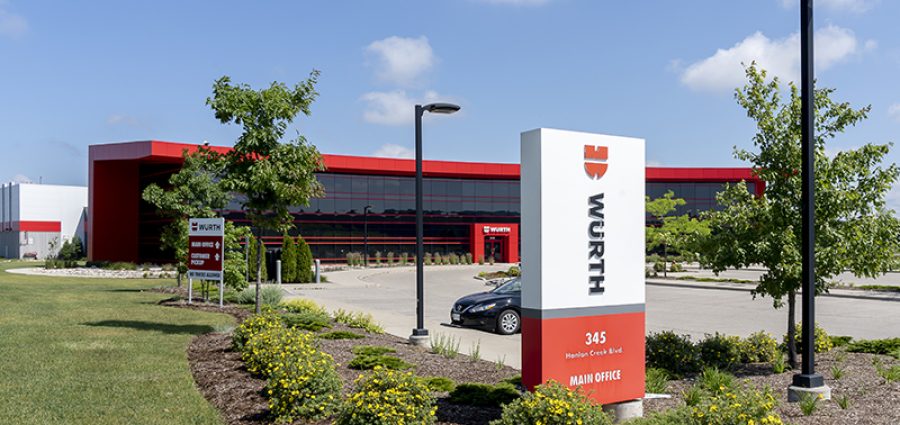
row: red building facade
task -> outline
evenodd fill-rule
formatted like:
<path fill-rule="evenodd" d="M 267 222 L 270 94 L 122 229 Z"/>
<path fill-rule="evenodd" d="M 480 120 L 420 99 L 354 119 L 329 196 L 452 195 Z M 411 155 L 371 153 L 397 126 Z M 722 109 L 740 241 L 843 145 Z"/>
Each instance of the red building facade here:
<path fill-rule="evenodd" d="M 379 251 L 384 259 L 388 253 L 413 255 L 415 248 L 415 162 L 411 160 L 325 154 L 324 159 L 326 169 L 317 175 L 327 194 L 324 198 L 311 200 L 310 205 L 293 208 L 296 230 L 291 234 L 301 234 L 309 244 L 315 258 L 325 261 L 343 261 L 350 252 L 362 253 L 367 238 L 370 259 Z M 153 182 L 165 187 L 169 177 L 181 168 L 183 152 L 197 150 L 197 145 L 155 141 L 92 145 L 89 151 L 89 218 L 88 257 L 94 261 L 171 262 L 171 254 L 159 250 L 159 232 L 168 221 L 160 218 L 153 207 L 141 199 L 142 190 Z M 476 260 L 493 256 L 497 262 L 517 262 L 519 258 L 519 192 L 519 168 L 518 164 L 424 161 L 425 253 L 472 255 Z M 655 198 L 670 190 L 688 202 L 677 213 L 696 213 L 716 207 L 714 197 L 726 184 L 746 181 L 750 190 L 761 196 L 764 186 L 748 168 L 670 168 L 648 167 L 646 194 Z M 238 206 L 234 203 L 221 214 L 238 224 L 248 224 Z M 282 235 L 262 234 L 263 240 L 270 249 L 279 249 Z M 212 147 L 227 152 L 226 147 Z"/>

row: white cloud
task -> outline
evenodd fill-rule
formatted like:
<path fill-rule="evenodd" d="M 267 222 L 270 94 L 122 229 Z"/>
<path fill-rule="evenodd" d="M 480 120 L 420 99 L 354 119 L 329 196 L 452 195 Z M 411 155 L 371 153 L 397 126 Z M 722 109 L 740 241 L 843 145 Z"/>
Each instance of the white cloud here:
<path fill-rule="evenodd" d="M 412 122 L 414 117 L 414 107 L 416 103 L 426 103 L 436 101 L 439 97 L 437 93 L 433 91 L 429 91 L 420 99 L 411 98 L 404 90 L 396 90 L 388 92 L 368 92 L 360 98 L 368 104 L 363 114 L 363 119 L 367 122 L 375 124 L 390 125 L 404 125 Z"/>
<path fill-rule="evenodd" d="M 719 49 L 714 55 L 690 65 L 681 73 L 681 82 L 692 89 L 710 91 L 730 91 L 745 84 L 745 75 L 742 63 L 748 65 L 754 60 L 759 67 L 767 70 L 769 74 L 790 81 L 799 81 L 800 67 L 800 33 L 795 33 L 786 38 L 775 40 L 770 39 L 760 32 L 756 32 L 728 49 Z M 815 56 L 817 72 L 825 70 L 846 59 L 859 51 L 857 38 L 851 30 L 830 25 L 815 32 Z"/>
<path fill-rule="evenodd" d="M 12 38 L 17 38 L 23 36 L 28 31 L 29 27 L 27 20 L 20 15 L 15 14 L 7 10 L 7 2 L 3 0 L 0 0 L 0 36 L 6 36 Z"/>
<path fill-rule="evenodd" d="M 134 117 L 129 115 L 121 114 L 113 114 L 108 117 L 106 121 L 108 125 L 116 125 L 137 126 L 140 122 Z"/>
<path fill-rule="evenodd" d="M 405 158 L 407 159 L 415 157 L 415 151 L 404 146 L 393 144 L 384 144 L 371 155 L 376 157 L 399 158 Z"/>
<path fill-rule="evenodd" d="M 550 2 L 550 0 L 476 0 L 483 3 L 502 5 L 523 6 L 538 6 L 546 4 Z"/>
<path fill-rule="evenodd" d="M 411 86 L 418 82 L 423 73 L 431 69 L 437 60 L 427 38 L 423 36 L 416 38 L 406 38 L 394 36 L 373 42 L 366 48 L 366 52 L 375 58 L 376 75 L 382 81 L 403 86 Z"/>
<path fill-rule="evenodd" d="M 820 6 L 833 11 L 847 11 L 859 13 L 865 12 L 874 6 L 879 0 L 817 0 L 814 6 Z M 799 2 L 796 0 L 781 0 L 782 6 L 785 8 L 792 9 L 799 8 Z"/>
<path fill-rule="evenodd" d="M 894 120 L 900 122 L 900 103 L 896 103 L 891 105 L 888 109 L 888 115 Z"/>
<path fill-rule="evenodd" d="M 22 174 L 17 174 L 13 177 L 12 181 L 16 183 L 33 183 L 33 181 L 28 177 Z"/>

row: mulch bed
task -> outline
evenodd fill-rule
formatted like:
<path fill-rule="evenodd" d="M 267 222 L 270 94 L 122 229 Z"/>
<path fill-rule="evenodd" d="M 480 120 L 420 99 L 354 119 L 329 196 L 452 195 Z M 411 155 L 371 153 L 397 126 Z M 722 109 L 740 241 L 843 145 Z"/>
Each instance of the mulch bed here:
<path fill-rule="evenodd" d="M 273 422 L 270 416 L 266 398 L 261 394 L 266 382 L 255 377 L 246 370 L 238 352 L 231 351 L 231 333 L 210 333 L 194 337 L 188 349 L 188 358 L 193 376 L 200 391 L 208 401 L 218 409 L 226 423 L 236 425 L 269 424 Z M 353 370 L 346 366 L 354 356 L 351 351 L 353 346 L 364 345 L 375 345 L 389 347 L 397 351 L 393 355 L 415 366 L 412 370 L 417 376 L 440 376 L 449 378 L 458 384 L 472 382 L 493 384 L 520 374 L 516 369 L 483 360 L 474 360 L 468 356 L 460 354 L 454 358 L 447 358 L 409 344 L 406 339 L 386 334 L 369 334 L 359 329 L 352 329 L 341 324 L 333 324 L 332 328 L 320 332 L 339 331 L 352 331 L 366 336 L 362 339 L 344 340 L 319 340 L 320 349 L 332 355 L 338 364 L 337 370 L 343 381 L 345 394 L 351 390 L 353 382 L 363 371 Z M 500 417 L 501 409 L 497 408 L 453 405 L 447 401 L 447 393 L 437 394 L 437 423 L 443 425 L 483 425 Z M 232 314 L 240 321 L 251 315 L 251 311 L 227 304 L 223 310 L 217 306 L 198 303 L 188 305 L 181 300 L 172 299 L 160 303 L 169 306 Z M 330 420 L 316 422 L 298 421 L 297 424 L 328 424 Z"/>
<path fill-rule="evenodd" d="M 831 352 L 816 354 L 816 372 L 822 374 L 832 391 L 832 400 L 821 400 L 811 416 L 803 416 L 798 403 L 788 403 L 786 399 L 787 389 L 791 382 L 794 372 L 790 371 L 780 374 L 773 374 L 770 365 L 748 365 L 734 372 L 740 379 L 757 388 L 770 387 L 776 396 L 781 398 L 778 412 L 786 423 L 797 425 L 893 425 L 900 424 L 900 382 L 888 382 L 878 375 L 873 364 L 873 359 L 880 358 L 886 368 L 900 363 L 890 357 L 846 352 L 842 349 L 836 349 Z M 667 393 L 673 395 L 673 399 L 661 399 L 645 400 L 644 406 L 645 412 L 658 412 L 683 404 L 681 394 L 696 381 L 689 379 L 670 382 Z M 849 407 L 845 410 L 840 408 L 835 399 L 843 396 L 849 397 Z M 842 378 L 835 380 L 832 371 L 832 365 L 843 369 Z"/>

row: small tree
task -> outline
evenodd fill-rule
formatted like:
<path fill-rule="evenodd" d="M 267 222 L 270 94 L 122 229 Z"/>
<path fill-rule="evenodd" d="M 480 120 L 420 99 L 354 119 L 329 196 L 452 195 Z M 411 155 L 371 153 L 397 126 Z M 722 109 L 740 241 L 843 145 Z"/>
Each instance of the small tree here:
<path fill-rule="evenodd" d="M 224 282 L 225 286 L 234 290 L 238 291 L 242 290 L 248 286 L 246 278 L 247 269 L 248 265 L 245 259 L 244 249 L 241 244 L 250 233 L 249 228 L 242 226 L 236 226 L 231 222 L 225 222 L 225 228 L 224 243 L 225 247 L 224 278 Z"/>
<path fill-rule="evenodd" d="M 281 263 L 282 281 L 288 283 L 299 282 L 298 275 L 298 251 L 297 244 L 291 236 L 286 231 L 283 235 L 281 258 Z"/>
<path fill-rule="evenodd" d="M 314 173 L 323 169 L 323 162 L 318 151 L 302 135 L 286 143 L 280 143 L 288 126 L 299 113 L 310 115 L 310 106 L 318 94 L 314 89 L 319 72 L 314 70 L 308 79 L 290 88 L 282 83 L 274 82 L 268 88 L 256 91 L 246 85 L 232 84 L 229 77 L 225 76 L 216 81 L 213 87 L 213 96 L 207 99 L 207 104 L 215 111 L 215 117 L 223 123 L 234 123 L 242 126 L 243 131 L 231 151 L 216 158 L 224 166 L 224 177 L 221 182 L 227 190 L 239 195 L 238 199 L 242 209 L 255 228 L 280 232 L 286 231 L 294 225 L 289 207 L 308 205 L 310 198 L 320 196 L 324 192 Z M 263 264 L 261 257 L 263 252 L 262 241 L 258 240 L 256 267 L 256 312 L 260 313 L 260 288 Z"/>
<path fill-rule="evenodd" d="M 180 288 L 183 274 L 187 272 L 188 240 L 188 218 L 213 218 L 218 216 L 217 211 L 223 209 L 229 200 L 229 195 L 220 183 L 223 171 L 222 165 L 214 160 L 215 154 L 206 148 L 201 148 L 193 153 L 183 150 L 184 162 L 180 171 L 170 176 L 168 182 L 171 188 L 166 190 L 154 183 L 149 184 L 142 193 L 143 200 L 155 206 L 160 216 L 173 221 L 162 229 L 160 250 L 172 250 L 178 271 L 177 281 Z"/>
<path fill-rule="evenodd" d="M 749 193 L 745 183 L 730 186 L 717 197 L 723 211 L 708 213 L 712 233 L 703 244 L 703 256 L 716 273 L 730 267 L 739 268 L 761 263 L 766 269 L 752 295 L 772 296 L 775 309 L 781 307 L 786 296 L 788 305 L 787 326 L 790 365 L 796 366 L 795 312 L 796 295 L 801 286 L 801 174 L 801 97 L 796 85 L 790 84 L 789 98 L 784 99 L 778 79 L 767 80 L 765 71 L 751 65 L 745 70 L 749 82 L 735 93 L 737 101 L 757 123 L 757 133 L 752 140 L 757 151 L 736 150 L 735 157 L 750 162 L 756 174 L 766 183 L 764 196 L 757 197 Z M 844 151 L 830 157 L 825 154 L 825 142 L 865 119 L 871 107 L 854 109 L 847 103 L 838 103 L 831 99 L 834 89 L 815 90 L 815 229 L 816 293 L 828 292 L 828 280 L 847 269 L 858 276 L 875 277 L 891 269 L 900 245 L 900 222 L 885 205 L 885 196 L 900 174 L 896 165 L 883 166 L 882 162 L 889 151 L 889 145 L 864 145 L 858 149 Z"/>
<path fill-rule="evenodd" d="M 296 271 L 297 281 L 301 283 L 309 283 L 313 281 L 314 277 L 312 269 L 312 264 L 313 260 L 311 250 L 309 246 L 301 235 L 296 238 L 296 244 L 297 256 Z"/>
<path fill-rule="evenodd" d="M 709 234 L 709 227 L 705 222 L 692 218 L 686 214 L 677 216 L 670 215 L 679 207 L 686 204 L 685 199 L 675 198 L 673 191 L 668 191 L 661 197 L 651 200 L 649 196 L 646 197 L 646 211 L 651 217 L 652 225 L 646 228 L 647 251 L 651 251 L 662 245 L 664 261 L 663 270 L 665 277 L 668 260 L 669 247 L 675 248 L 678 253 L 684 255 L 693 242 Z"/>

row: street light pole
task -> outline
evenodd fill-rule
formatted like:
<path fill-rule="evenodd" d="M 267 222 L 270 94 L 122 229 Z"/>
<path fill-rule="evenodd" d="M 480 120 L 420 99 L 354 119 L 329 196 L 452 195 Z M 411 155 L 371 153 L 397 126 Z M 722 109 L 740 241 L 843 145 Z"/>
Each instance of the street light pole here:
<path fill-rule="evenodd" d="M 368 268 L 368 213 L 372 206 L 368 205 L 364 207 L 364 267 Z"/>
<path fill-rule="evenodd" d="M 815 184 L 814 166 L 815 154 L 815 133 L 814 55 L 813 0 L 801 0 L 801 145 L 801 171 L 802 259 L 802 337 L 801 345 L 803 349 L 801 373 L 793 376 L 792 386 L 789 390 L 789 400 L 794 401 L 799 400 L 801 393 L 814 393 L 830 399 L 830 390 L 825 386 L 823 377 L 815 372 L 815 297 L 816 293 L 815 282 L 815 213 L 814 206 Z"/>
<path fill-rule="evenodd" d="M 416 190 L 416 282 L 417 302 L 416 306 L 417 318 L 416 327 L 412 331 L 410 341 L 417 345 L 425 345 L 429 339 L 429 335 L 424 323 L 424 240 L 423 195 L 422 132 L 422 117 L 425 112 L 448 114 L 454 113 L 461 108 L 457 105 L 446 103 L 434 103 L 425 105 L 415 105 L 415 129 L 416 173 L 415 186 Z"/>

